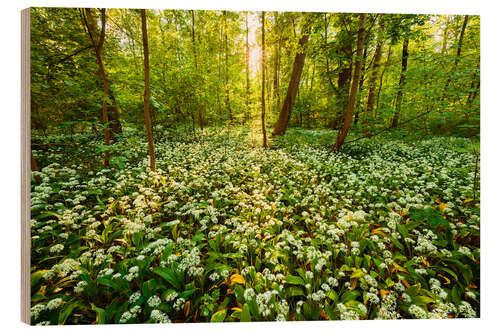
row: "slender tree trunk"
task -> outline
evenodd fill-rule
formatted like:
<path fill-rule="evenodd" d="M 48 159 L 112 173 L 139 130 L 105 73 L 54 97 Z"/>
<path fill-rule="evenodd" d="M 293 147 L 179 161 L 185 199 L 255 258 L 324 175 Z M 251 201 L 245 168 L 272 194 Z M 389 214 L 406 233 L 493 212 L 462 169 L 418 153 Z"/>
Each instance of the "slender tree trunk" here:
<path fill-rule="evenodd" d="M 392 122 L 391 128 L 397 128 L 399 119 L 401 112 L 401 108 L 403 96 L 403 90 L 404 86 L 407 67 L 408 55 L 408 49 L 409 39 L 410 38 L 406 37 L 403 42 L 402 57 L 402 67 L 399 84 L 397 95 L 396 104 L 396 108 Z"/>
<path fill-rule="evenodd" d="M 348 66 L 343 67 L 340 71 L 338 77 L 338 95 L 339 103 L 335 121 L 334 126 L 335 129 L 340 129 L 342 122 L 345 117 L 345 113 L 348 105 L 349 97 L 349 85 L 351 80 L 352 68 L 352 59 Z"/>
<path fill-rule="evenodd" d="M 220 24 L 219 42 L 218 45 L 219 45 L 218 52 L 218 78 L 219 83 L 217 86 L 217 122 L 216 120 L 217 125 L 219 125 L 219 121 L 222 117 L 222 107 L 220 87 L 221 86 L 223 81 L 222 76 L 222 65 L 223 33 L 223 24 Z"/>
<path fill-rule="evenodd" d="M 149 53 L 148 42 L 147 29 L 146 14 L 145 9 L 141 9 L 142 36 L 143 41 L 144 57 L 144 80 L 145 84 L 144 101 L 144 115 L 147 134 L 148 140 L 148 144 L 150 159 L 150 167 L 153 172 L 156 168 L 155 152 L 153 138 L 152 133 L 150 113 L 149 105 L 150 101 L 150 84 L 149 61 Z"/>
<path fill-rule="evenodd" d="M 367 104 L 366 114 L 364 118 L 363 127 L 363 131 L 365 136 L 369 136 L 369 123 L 371 123 L 373 116 L 373 109 L 375 96 L 376 82 L 378 74 L 378 69 L 381 56 L 381 52 L 383 44 L 383 31 L 384 27 L 382 23 L 379 26 L 379 34 L 377 42 L 376 47 L 370 79 L 369 84 L 369 91 L 368 95 Z"/>
<path fill-rule="evenodd" d="M 117 103 L 113 93 L 110 88 L 109 93 L 109 97 L 111 101 L 111 105 L 109 106 L 108 107 L 108 116 L 110 123 L 110 127 L 112 132 L 111 135 L 111 139 L 115 142 L 116 142 L 116 138 L 115 134 L 120 134 L 122 133 L 122 129 L 121 122 L 120 123 L 118 108 Z"/>
<path fill-rule="evenodd" d="M 31 171 L 34 172 L 38 172 L 39 170 L 38 166 L 37 165 L 36 160 L 35 160 L 30 146 L 31 158 Z M 34 178 L 36 183 L 39 184 L 41 183 L 41 179 L 40 175 L 35 175 Z"/>
<path fill-rule="evenodd" d="M 333 125 L 333 128 L 340 130 L 345 117 L 346 112 L 349 100 L 349 90 L 351 79 L 353 63 L 352 61 L 353 55 L 352 45 L 353 39 L 351 36 L 349 31 L 346 31 L 348 34 L 344 40 L 343 44 L 341 47 L 341 54 L 349 61 L 341 60 L 340 65 L 340 70 L 338 75 L 337 86 L 337 110 Z M 351 22 L 350 16 L 347 16 L 345 24 L 346 25 Z M 344 19 L 344 16 L 341 17 Z"/>
<path fill-rule="evenodd" d="M 327 78 L 330 85 L 333 89 L 334 85 L 331 76 L 330 70 L 329 59 L 330 58 L 328 52 L 328 20 L 327 13 L 325 13 L 324 16 L 324 44 L 325 60 L 325 66 Z"/>
<path fill-rule="evenodd" d="M 445 28 L 443 32 L 443 42 L 442 47 L 441 54 L 446 54 L 447 47 L 448 41 L 448 34 L 449 22 L 446 22 L 446 24 Z"/>
<path fill-rule="evenodd" d="M 463 43 L 463 39 L 468 21 L 469 17 L 467 14 L 464 18 L 464 19 L 459 37 L 456 56 L 455 59 L 453 68 L 452 73 L 455 72 L 459 62 L 460 61 L 461 51 Z M 443 90 L 443 94 L 440 100 L 441 101 L 442 101 L 446 98 L 448 93 L 448 89 L 452 79 L 453 78 L 450 74 Z"/>
<path fill-rule="evenodd" d="M 265 124 L 265 13 L 263 10 L 261 14 L 262 26 L 262 57 L 261 61 L 262 69 L 262 96 L 261 101 L 262 105 L 261 120 L 263 139 L 263 147 L 266 148 L 267 146 L 267 140 Z"/>
<path fill-rule="evenodd" d="M 192 34 L 193 52 L 193 56 L 195 69 L 196 73 L 198 71 L 197 50 L 195 31 L 195 19 L 194 10 L 191 10 L 192 23 L 191 30 Z M 204 126 L 203 122 L 202 105 L 202 101 L 201 96 L 198 96 L 199 100 L 198 111 L 198 121 L 200 129 L 202 131 Z"/>
<path fill-rule="evenodd" d="M 226 102 L 226 106 L 228 113 L 230 123 L 234 122 L 233 121 L 233 117 L 230 102 L 230 94 L 229 85 L 228 80 L 229 82 L 228 67 L 228 45 L 227 24 L 227 12 L 223 10 L 224 20 L 224 33 L 225 55 L 225 82 Z"/>
<path fill-rule="evenodd" d="M 359 27 L 357 40 L 356 55 L 354 74 L 353 81 L 351 86 L 351 90 L 349 98 L 349 102 L 347 111 L 342 130 L 338 132 L 335 147 L 335 151 L 339 152 L 341 147 L 345 140 L 348 134 L 350 127 L 353 115 L 358 87 L 360 75 L 361 60 L 365 34 L 365 14 L 361 13 L 359 16 Z"/>
<path fill-rule="evenodd" d="M 249 119 L 249 110 L 250 90 L 250 86 L 249 65 L 249 53 L 250 55 L 249 46 L 249 33 L 248 16 L 248 12 L 246 12 L 245 20 L 246 26 L 246 56 L 245 60 L 246 68 L 246 91 L 245 108 L 246 106 L 245 113 L 245 121 L 246 123 Z"/>
<path fill-rule="evenodd" d="M 315 71 L 315 64 L 313 64 L 312 75 L 311 74 L 310 87 L 310 91 L 312 94 L 314 81 Z"/>
<path fill-rule="evenodd" d="M 109 127 L 108 108 L 107 100 L 110 94 L 109 83 L 104 66 L 102 58 L 102 48 L 104 43 L 106 23 L 106 9 L 100 9 L 101 17 L 101 29 L 100 34 L 98 37 L 95 19 L 92 12 L 92 9 L 88 8 L 82 10 L 81 15 L 87 30 L 91 43 L 93 46 L 96 56 L 100 74 L 103 80 L 103 88 L 104 96 L 102 110 L 102 120 L 104 124 L 105 145 L 110 146 L 110 136 L 111 136 Z M 105 150 L 104 166 L 109 166 L 110 150 Z"/>
<path fill-rule="evenodd" d="M 385 62 L 383 70 L 380 76 L 379 87 L 378 86 L 377 97 L 376 109 L 375 111 L 374 118 L 376 119 L 379 107 L 380 97 L 380 95 L 383 84 L 384 75 L 390 62 L 390 60 L 392 53 L 392 45 L 389 44 L 389 45 L 386 62 Z"/>
<path fill-rule="evenodd" d="M 478 81 L 475 83 L 473 82 L 471 85 L 471 89 L 473 89 L 473 90 L 469 95 L 467 99 L 466 105 L 470 106 L 478 94 L 480 89 L 480 80 L 476 80 Z"/>
<path fill-rule="evenodd" d="M 285 133 L 298 90 L 302 71 L 304 66 L 305 58 L 305 47 L 308 41 L 310 25 L 307 23 L 304 24 L 303 34 L 299 41 L 299 50 L 296 55 L 294 61 L 290 80 L 286 96 L 278 120 L 275 125 L 272 135 L 281 135 Z"/>
<path fill-rule="evenodd" d="M 366 75 L 366 63 L 368 48 L 368 43 L 364 43 L 367 44 L 364 46 L 362 63 L 360 77 L 360 81 L 358 89 L 358 94 L 359 98 L 358 99 L 355 107 L 354 118 L 354 124 L 357 124 L 359 120 L 359 115 L 361 110 L 360 106 L 362 94 L 363 89 Z"/>
<path fill-rule="evenodd" d="M 281 104 L 280 98 L 281 99 L 280 85 L 281 65 L 281 36 L 278 31 L 277 55 L 276 74 L 276 95 L 277 99 L 276 104 L 276 111 L 277 109 L 278 111 Z M 275 14 L 275 21 L 278 22 L 277 17 L 278 14 Z"/>

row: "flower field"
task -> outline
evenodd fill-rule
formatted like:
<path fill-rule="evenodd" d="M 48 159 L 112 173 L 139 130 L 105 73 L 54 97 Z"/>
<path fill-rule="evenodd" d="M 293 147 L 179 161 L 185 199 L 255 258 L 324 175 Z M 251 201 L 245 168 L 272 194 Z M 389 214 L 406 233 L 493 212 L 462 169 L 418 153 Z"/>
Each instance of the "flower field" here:
<path fill-rule="evenodd" d="M 166 131 L 155 134 L 157 172 L 148 172 L 147 141 L 128 128 L 122 140 L 113 146 L 111 166 L 106 168 L 98 164 L 102 150 L 100 138 L 85 135 L 34 137 L 33 152 L 41 168 L 41 184 L 32 183 L 31 202 L 31 320 L 38 324 L 140 323 L 382 319 L 480 317 L 480 265 L 479 172 L 470 140 L 451 137 L 432 137 L 419 141 L 388 136 L 347 144 L 339 155 L 330 150 L 335 138 L 331 131 L 290 129 L 285 136 L 274 140 L 270 149 L 253 147 L 244 131 L 231 133 L 207 133 L 191 138 Z"/>

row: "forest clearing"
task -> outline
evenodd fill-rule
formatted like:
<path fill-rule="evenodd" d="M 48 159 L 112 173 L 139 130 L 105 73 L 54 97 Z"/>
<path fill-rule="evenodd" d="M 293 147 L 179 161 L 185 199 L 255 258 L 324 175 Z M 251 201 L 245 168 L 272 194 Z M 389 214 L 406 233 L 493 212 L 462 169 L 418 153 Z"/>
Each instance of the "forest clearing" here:
<path fill-rule="evenodd" d="M 320 320 L 476 318 L 480 316 L 480 253 L 479 20 L 478 16 L 446 15 L 373 14 L 50 8 L 31 8 L 31 323 L 42 325 L 71 324 L 286 321 Z"/>

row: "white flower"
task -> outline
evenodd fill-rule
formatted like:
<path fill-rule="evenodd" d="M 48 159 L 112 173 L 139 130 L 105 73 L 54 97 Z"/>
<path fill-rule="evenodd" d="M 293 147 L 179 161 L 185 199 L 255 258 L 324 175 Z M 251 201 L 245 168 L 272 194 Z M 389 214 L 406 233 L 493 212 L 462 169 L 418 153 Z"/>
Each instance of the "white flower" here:
<path fill-rule="evenodd" d="M 51 300 L 47 303 L 46 308 L 48 310 L 54 310 L 58 308 L 62 303 L 62 298 L 56 298 Z"/>
<path fill-rule="evenodd" d="M 64 245 L 60 244 L 55 244 L 57 245 L 53 245 L 50 249 L 50 253 L 57 253 L 61 252 L 64 248 Z"/>
<path fill-rule="evenodd" d="M 150 307 L 155 308 L 159 306 L 161 304 L 161 300 L 158 296 L 154 295 L 150 297 L 147 302 Z"/>
<path fill-rule="evenodd" d="M 129 299 L 129 303 L 132 304 L 138 301 L 141 296 L 141 293 L 140 292 L 136 292 L 131 295 L 130 295 Z"/>
<path fill-rule="evenodd" d="M 412 304 L 409 308 L 408 310 L 411 315 L 415 318 L 420 319 L 426 319 L 427 317 L 427 313 L 420 307 L 416 305 Z"/>

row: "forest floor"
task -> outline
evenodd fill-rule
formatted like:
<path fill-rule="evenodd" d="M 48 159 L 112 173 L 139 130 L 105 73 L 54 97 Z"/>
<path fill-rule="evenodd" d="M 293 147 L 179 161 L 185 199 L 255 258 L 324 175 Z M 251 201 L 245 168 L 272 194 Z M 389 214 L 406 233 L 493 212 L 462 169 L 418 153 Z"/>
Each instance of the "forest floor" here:
<path fill-rule="evenodd" d="M 330 150 L 336 136 L 329 130 L 290 129 L 285 136 L 272 139 L 270 149 L 261 149 L 261 138 L 244 129 L 208 130 L 195 138 L 175 132 L 155 131 L 157 172 L 148 172 L 147 140 L 136 130 L 126 128 L 122 139 L 112 147 L 111 167 L 102 167 L 101 161 L 104 149 L 100 139 L 89 135 L 33 137 L 33 153 L 40 167 L 41 184 L 32 184 L 31 205 L 32 322 L 42 324 L 291 320 L 433 318 L 478 317 L 480 293 L 479 206 L 479 177 L 472 145 L 468 139 L 452 137 L 431 137 L 420 141 L 384 136 L 345 145 L 339 155 Z"/>

